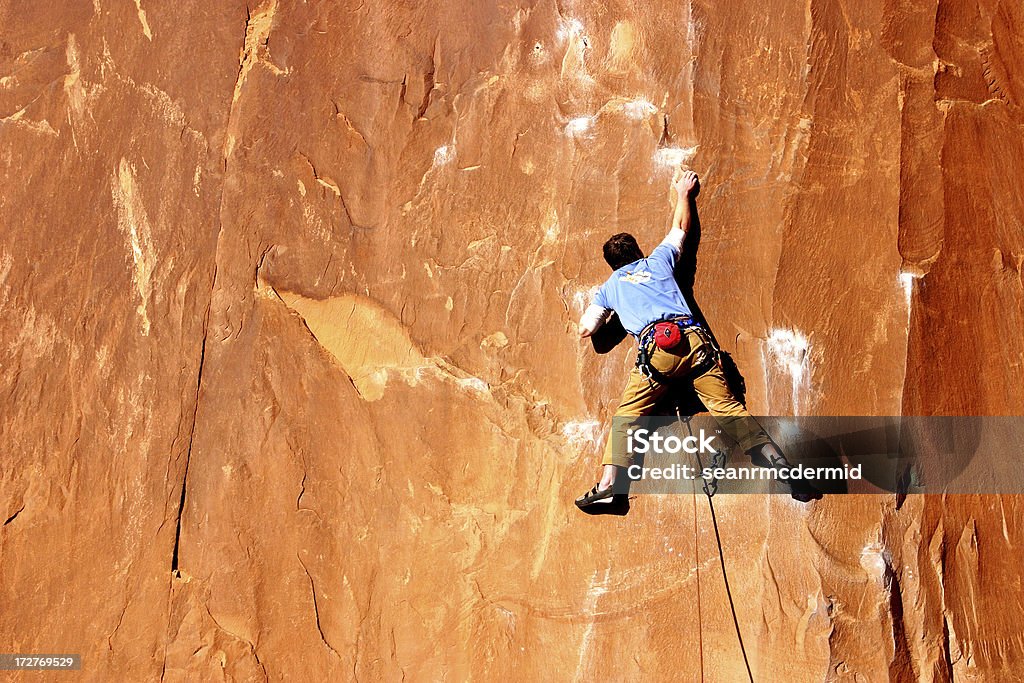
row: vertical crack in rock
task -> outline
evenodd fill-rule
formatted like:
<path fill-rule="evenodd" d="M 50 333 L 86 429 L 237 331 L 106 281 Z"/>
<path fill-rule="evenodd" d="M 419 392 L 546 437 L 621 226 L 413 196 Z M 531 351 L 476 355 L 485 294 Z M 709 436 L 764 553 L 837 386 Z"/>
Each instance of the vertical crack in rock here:
<path fill-rule="evenodd" d="M 243 44 L 239 60 L 239 70 L 232 96 L 228 119 L 228 127 L 225 143 L 225 169 L 229 158 L 233 152 L 236 141 L 237 115 L 236 107 L 248 76 L 255 64 L 262 61 L 259 52 L 260 48 L 266 48 L 269 42 L 269 36 L 277 6 L 277 0 L 271 0 L 266 7 L 255 11 L 247 10 Z M 271 66 L 275 73 L 280 73 L 281 69 Z"/>
<path fill-rule="evenodd" d="M 297 554 L 296 557 L 303 569 L 310 583 L 315 618 L 317 629 L 322 640 L 325 645 L 338 659 L 342 659 L 341 656 L 329 642 L 326 637 L 322 627 L 319 611 L 314 581 L 310 573 L 300 557 Z"/>
<path fill-rule="evenodd" d="M 204 327 L 196 385 L 193 416 L 180 492 L 179 504 L 175 529 L 175 537 L 172 554 L 171 565 L 171 571 L 173 575 L 178 575 L 181 528 L 181 523 L 186 497 L 188 472 L 194 441 L 199 409 L 200 395 L 205 359 L 209 313 L 209 308 L 204 323 Z"/>
<path fill-rule="evenodd" d="M 305 482 L 307 477 L 307 473 L 303 470 L 303 475 L 300 484 L 300 490 L 296 502 L 296 509 L 297 511 L 301 510 L 301 502 L 302 498 L 305 493 Z"/>
<path fill-rule="evenodd" d="M 916 678 L 913 671 L 912 663 L 912 656 L 907 639 L 906 628 L 904 620 L 904 608 L 901 584 L 896 572 L 886 554 L 885 571 L 885 583 L 889 598 L 888 605 L 890 614 L 893 644 L 893 655 L 889 668 L 889 674 L 890 680 L 912 680 Z"/>
<path fill-rule="evenodd" d="M 943 632 L 943 637 L 941 643 L 942 647 L 943 663 L 945 668 L 946 680 L 951 681 L 955 681 L 954 672 L 954 660 L 952 654 L 951 642 L 952 636 L 949 626 L 949 618 L 947 615 L 943 620 L 942 626 Z"/>
<path fill-rule="evenodd" d="M 228 113 L 227 132 L 223 152 L 223 166 L 226 173 L 235 143 L 234 130 L 237 124 L 237 104 L 248 73 L 259 58 L 257 48 L 268 43 L 270 30 L 277 7 L 277 0 L 271 0 L 267 7 L 255 12 L 247 11 L 239 67 L 239 74 L 234 87 Z M 210 316 L 217 278 L 219 255 L 220 238 L 224 231 L 224 186 L 222 181 L 219 211 L 220 226 L 214 250 L 215 256 L 214 271 L 210 287 L 211 293 L 203 324 L 203 330 L 196 384 L 193 416 L 180 492 L 171 562 L 171 574 L 179 577 L 179 560 L 181 536 L 181 524 L 187 493 L 187 479 L 198 420 L 200 395 L 204 368 Z"/>
<path fill-rule="evenodd" d="M 114 650 L 112 642 L 113 638 L 116 634 L 121 626 L 128 607 L 130 603 L 130 600 L 126 600 L 114 628 L 107 637 L 107 643 L 108 651 L 113 652 Z"/>
<path fill-rule="evenodd" d="M 423 96 L 416 115 L 417 120 L 423 118 L 431 103 L 433 91 L 435 87 L 435 77 L 437 66 L 437 59 L 440 36 L 435 39 L 429 63 L 429 66 L 423 77 L 424 91 Z M 405 87 L 405 80 L 403 77 L 403 90 Z"/>

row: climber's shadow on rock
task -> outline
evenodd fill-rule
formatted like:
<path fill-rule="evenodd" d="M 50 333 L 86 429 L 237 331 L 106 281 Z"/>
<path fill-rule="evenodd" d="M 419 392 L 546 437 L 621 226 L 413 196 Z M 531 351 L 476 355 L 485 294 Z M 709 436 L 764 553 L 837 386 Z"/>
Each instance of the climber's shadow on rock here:
<path fill-rule="evenodd" d="M 606 354 L 610 352 L 620 343 L 625 339 L 628 333 L 622 325 L 617 315 L 613 314 L 607 323 L 598 328 L 590 337 L 595 352 L 599 354 Z"/>
<path fill-rule="evenodd" d="M 698 255 L 701 237 L 701 225 L 698 211 L 693 210 L 690 229 L 685 238 L 681 255 L 676 267 L 675 274 L 676 281 L 695 318 L 707 329 L 716 346 L 721 349 L 720 344 L 694 296 L 694 287 L 698 262 Z M 722 368 L 732 392 L 740 402 L 745 404 L 746 383 L 731 354 L 723 350 L 720 356 Z M 698 406 L 703 407 L 694 394 Z"/>

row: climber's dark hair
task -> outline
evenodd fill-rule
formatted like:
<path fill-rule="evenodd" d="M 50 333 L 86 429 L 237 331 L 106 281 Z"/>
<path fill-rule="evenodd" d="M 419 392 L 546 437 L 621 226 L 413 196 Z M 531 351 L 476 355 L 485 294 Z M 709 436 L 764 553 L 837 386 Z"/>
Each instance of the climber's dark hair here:
<path fill-rule="evenodd" d="M 606 261 L 611 268 L 615 270 L 641 259 L 644 255 L 634 237 L 628 233 L 618 233 L 609 238 L 603 246 L 603 254 Z"/>

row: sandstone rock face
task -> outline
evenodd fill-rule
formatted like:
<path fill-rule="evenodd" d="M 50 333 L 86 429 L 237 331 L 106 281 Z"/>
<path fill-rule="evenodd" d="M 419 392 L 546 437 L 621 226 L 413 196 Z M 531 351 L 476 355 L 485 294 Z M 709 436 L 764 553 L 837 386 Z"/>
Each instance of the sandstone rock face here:
<path fill-rule="evenodd" d="M 706 504 L 688 496 L 640 497 L 626 518 L 580 516 L 571 500 L 593 482 L 602 439 L 632 355 L 626 344 L 601 357 L 576 340 L 574 322 L 606 270 L 598 248 L 609 234 L 627 229 L 651 246 L 667 227 L 666 183 L 681 162 L 701 172 L 703 233 L 695 297 L 746 377 L 751 410 L 772 415 L 1021 414 L 1024 407 L 1021 184 L 1024 8 L 1011 0 L 750 2 L 365 2 L 72 0 L 62 3 L 0 3 L 0 311 L 3 459 L 0 468 L 0 652 L 81 652 L 85 680 L 697 680 L 744 680 Z M 751 668 L 757 681 L 1016 681 L 1024 664 L 1019 618 L 1023 504 L 1015 496 L 911 497 L 898 509 L 892 495 L 830 497 L 807 508 L 780 496 L 724 496 L 717 503 L 726 559 Z"/>

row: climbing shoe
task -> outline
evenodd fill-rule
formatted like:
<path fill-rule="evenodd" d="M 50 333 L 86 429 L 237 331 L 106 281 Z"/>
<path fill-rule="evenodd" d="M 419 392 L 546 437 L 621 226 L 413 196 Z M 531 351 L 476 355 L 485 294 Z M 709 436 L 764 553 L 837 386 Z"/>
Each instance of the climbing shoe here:
<path fill-rule="evenodd" d="M 612 503 L 614 497 L 613 490 L 614 486 L 606 489 L 599 489 L 599 483 L 596 483 L 592 489 L 575 500 L 576 506 L 581 509 L 597 504 L 605 504 Z"/>

